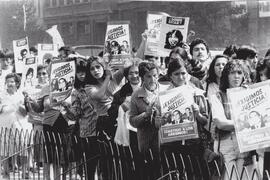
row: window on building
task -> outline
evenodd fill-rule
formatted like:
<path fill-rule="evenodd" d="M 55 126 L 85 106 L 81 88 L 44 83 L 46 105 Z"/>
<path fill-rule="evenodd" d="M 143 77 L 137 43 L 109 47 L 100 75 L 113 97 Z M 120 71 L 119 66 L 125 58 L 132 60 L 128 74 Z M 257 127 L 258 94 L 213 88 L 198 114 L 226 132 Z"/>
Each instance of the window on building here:
<path fill-rule="evenodd" d="M 57 0 L 52 0 L 52 5 L 53 7 L 57 6 Z"/>
<path fill-rule="evenodd" d="M 83 2 L 89 2 L 89 0 L 83 0 Z"/>
<path fill-rule="evenodd" d="M 71 22 L 69 23 L 63 23 L 62 26 L 62 33 L 65 35 L 69 35 L 73 33 L 73 26 Z"/>
<path fill-rule="evenodd" d="M 73 0 L 66 0 L 67 5 L 69 5 L 73 4 Z"/>
<path fill-rule="evenodd" d="M 89 21 L 81 21 L 79 22 L 78 22 L 77 26 L 77 30 L 78 34 L 89 34 L 90 32 L 90 25 Z"/>
<path fill-rule="evenodd" d="M 50 7 L 51 5 L 50 4 L 50 0 L 46 0 L 45 3 L 45 7 Z"/>
<path fill-rule="evenodd" d="M 59 0 L 59 5 L 64 5 L 64 0 Z"/>
<path fill-rule="evenodd" d="M 75 3 L 81 3 L 81 0 L 75 0 Z"/>

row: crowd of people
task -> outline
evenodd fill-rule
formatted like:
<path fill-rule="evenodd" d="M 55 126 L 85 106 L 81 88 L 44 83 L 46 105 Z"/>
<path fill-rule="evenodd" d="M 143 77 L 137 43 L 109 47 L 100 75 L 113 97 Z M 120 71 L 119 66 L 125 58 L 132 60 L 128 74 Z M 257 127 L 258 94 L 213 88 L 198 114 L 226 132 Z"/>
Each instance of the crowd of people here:
<path fill-rule="evenodd" d="M 0 119 L 2 127 L 26 129 L 45 133 L 45 145 L 51 146 L 49 139 L 53 139 L 53 132 L 69 134 L 69 124 L 75 124 L 72 133 L 80 138 L 81 146 L 73 149 L 86 149 L 86 159 L 90 159 L 100 153 L 98 146 L 99 141 L 106 140 L 113 141 L 118 144 L 131 147 L 135 155 L 140 154 L 143 158 L 151 148 L 153 158 L 152 171 L 144 174 L 151 174 L 150 179 L 156 179 L 162 175 L 162 163 L 161 152 L 172 152 L 182 154 L 185 161 L 187 156 L 196 157 L 202 165 L 202 172 L 207 172 L 203 164 L 208 161 L 206 152 L 221 152 L 230 170 L 235 163 L 240 173 L 244 166 L 249 170 L 258 169 L 261 174 L 266 170 L 270 169 L 270 165 L 267 161 L 269 149 L 261 149 L 245 153 L 240 153 L 236 137 L 234 122 L 231 115 L 227 94 L 228 89 L 238 87 L 245 88 L 250 85 L 270 79 L 270 51 L 263 57 L 257 58 L 258 53 L 254 47 L 246 45 L 237 46 L 233 44 L 225 48 L 223 53 L 212 57 L 208 45 L 205 40 L 198 38 L 189 43 L 182 42 L 179 47 L 173 48 L 168 57 L 158 57 L 144 55 L 145 43 L 147 36 L 144 32 L 141 44 L 137 52 L 133 51 L 132 57 L 121 67 L 108 66 L 102 57 L 102 53 L 96 57 L 85 58 L 76 54 L 72 49 L 65 47 L 59 49 L 59 58 L 64 60 L 71 58 L 76 61 L 76 74 L 73 88 L 70 98 L 54 107 L 50 101 L 50 87 L 49 82 L 50 64 L 54 59 L 49 59 L 46 64 L 37 66 L 37 74 L 38 84 L 30 92 L 20 88 L 21 78 L 11 66 L 13 59 L 12 53 L 1 51 L 1 87 L 2 91 L 0 97 Z M 158 102 L 159 93 L 176 88 L 182 86 L 189 86 L 190 90 L 201 92 L 200 96 L 194 95 L 195 104 L 183 114 L 175 112 L 171 118 L 165 118 L 161 116 L 160 104 Z M 171 124 L 179 124 L 192 121 L 197 121 L 199 138 L 161 144 L 159 130 L 162 125 Z M 54 163 L 55 151 L 48 151 L 48 158 L 42 160 L 44 169 L 45 179 L 50 179 L 52 172 L 56 177 L 60 176 L 59 165 Z M 87 162 L 87 179 L 95 179 L 97 166 L 105 166 L 97 158 Z M 203 173 L 203 179 L 210 179 L 207 173 Z M 104 179 L 106 179 L 106 173 L 99 172 Z M 208 138 L 204 138 L 206 133 L 211 134 Z M 40 117 L 41 121 L 37 121 L 35 117 Z M 82 155 L 78 155 L 78 159 L 82 159 Z M 140 161 L 134 157 L 135 162 Z M 8 177 L 8 171 L 5 175 Z"/>

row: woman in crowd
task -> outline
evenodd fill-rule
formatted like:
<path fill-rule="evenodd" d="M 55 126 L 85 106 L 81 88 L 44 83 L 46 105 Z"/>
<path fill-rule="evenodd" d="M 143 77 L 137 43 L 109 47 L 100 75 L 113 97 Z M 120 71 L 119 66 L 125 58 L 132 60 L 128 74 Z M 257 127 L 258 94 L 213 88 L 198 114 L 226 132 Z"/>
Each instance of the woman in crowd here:
<path fill-rule="evenodd" d="M 192 105 L 195 120 L 197 121 L 198 130 L 199 136 L 203 133 L 204 129 L 203 127 L 207 124 L 208 120 L 207 117 L 207 113 L 205 108 L 205 104 L 203 103 L 202 99 L 197 96 L 203 97 L 202 91 L 197 88 L 195 84 L 190 81 L 189 75 L 185 66 L 184 62 L 179 60 L 174 60 L 169 63 L 167 74 L 171 81 L 170 85 L 168 89 L 171 89 L 185 85 L 189 86 L 190 90 L 194 92 L 196 96 L 194 97 L 196 102 Z M 175 152 L 183 154 L 185 158 L 183 161 L 188 162 L 187 156 L 192 157 L 192 163 L 194 168 L 198 168 L 197 166 L 196 159 L 198 159 L 202 169 L 203 175 L 199 174 L 198 175 L 199 171 L 195 172 L 195 177 L 200 179 L 202 175 L 204 179 L 210 179 L 207 173 L 206 166 L 203 156 L 205 148 L 203 140 L 200 138 L 196 139 L 193 139 L 180 142 L 176 142 L 164 144 L 161 148 L 166 152 Z M 191 169 L 187 168 L 188 176 L 190 179 L 192 176 Z M 182 122 L 186 116 L 182 116 Z M 188 115 L 190 111 L 189 108 Z M 158 117 L 156 120 L 158 121 Z M 160 122 L 162 123 L 162 119 Z"/>
<path fill-rule="evenodd" d="M 97 158 L 94 157 L 99 153 L 97 141 L 96 136 L 96 130 L 97 114 L 94 109 L 93 105 L 91 104 L 92 100 L 89 97 L 85 90 L 86 80 L 87 66 L 86 62 L 80 61 L 76 66 L 76 74 L 75 78 L 74 89 L 71 95 L 71 104 L 70 108 L 67 103 L 63 103 L 64 106 L 67 112 L 67 116 L 71 119 L 78 121 L 82 147 L 74 147 L 74 155 L 77 156 L 76 152 L 80 153 L 81 157 L 83 157 L 83 151 L 86 155 L 86 161 L 93 158 L 93 160 L 86 162 L 86 172 L 88 180 L 95 180 L 95 172 L 97 164 Z M 82 149 L 82 152 L 79 152 L 78 149 Z"/>
<path fill-rule="evenodd" d="M 265 58 L 258 61 L 256 69 L 256 82 L 260 82 L 265 81 L 270 79 L 270 58 L 266 56 Z M 270 148 L 266 148 L 264 154 L 263 171 L 263 172 L 267 170 L 269 173 L 270 171 Z"/>
<path fill-rule="evenodd" d="M 89 65 L 89 70 L 87 78 L 89 86 L 86 87 L 86 91 L 92 101 L 98 116 L 96 128 L 99 137 L 113 138 L 115 134 L 116 128 L 116 121 L 111 119 L 108 115 L 108 110 L 111 106 L 112 101 L 113 99 L 113 95 L 119 86 L 124 76 L 123 72 L 124 69 L 122 68 L 112 75 L 111 71 L 107 69 L 107 67 L 103 59 L 96 57 L 91 57 Z"/>
<path fill-rule="evenodd" d="M 216 55 L 210 65 L 208 73 L 208 76 L 206 80 L 206 94 L 208 98 L 212 95 L 214 95 L 219 91 L 220 79 L 224 66 L 227 64 L 228 60 L 229 60 L 227 56 L 223 55 Z"/>
<path fill-rule="evenodd" d="M 27 121 L 26 118 L 26 111 L 24 107 L 24 98 L 22 92 L 18 90 L 21 84 L 21 79 L 18 75 L 14 73 L 10 73 L 5 76 L 5 90 L 1 92 L 0 99 L 0 114 L 1 126 L 2 128 L 6 128 L 9 130 L 5 133 L 9 134 L 10 129 L 16 129 L 16 128 L 20 131 L 21 129 L 28 130 L 26 129 L 31 130 L 31 125 L 29 126 Z M 20 138 L 21 137 L 15 136 L 17 137 L 14 136 L 15 132 L 14 130 L 11 136 L 5 135 L 10 139 L 7 149 L 4 151 L 6 152 L 5 157 L 13 156 L 11 155 L 15 152 L 15 142 L 17 145 Z M 7 159 L 2 162 L 3 168 L 3 177 L 9 179 L 9 164 L 11 159 Z M 23 176 L 24 177 L 28 176 L 24 171 Z M 17 162 L 16 163 L 12 165 L 16 166 Z"/>
<path fill-rule="evenodd" d="M 124 70 L 124 75 L 128 82 L 122 86 L 122 88 L 114 94 L 113 101 L 111 106 L 108 111 L 108 113 L 111 119 L 115 121 L 123 121 L 122 123 L 126 125 L 129 121 L 130 100 L 132 93 L 136 90 L 141 86 L 141 81 L 139 75 L 138 67 L 140 62 L 139 60 L 135 61 L 134 61 L 132 65 Z M 129 137 L 123 137 L 125 141 L 124 142 L 119 139 L 117 143 L 125 145 L 130 145 L 133 147 L 137 147 L 137 133 L 131 130 L 129 132 Z M 120 130 L 120 126 L 119 125 L 117 131 L 125 131 L 128 129 L 124 129 Z M 129 119 L 124 119 L 124 118 L 128 118 Z"/>
<path fill-rule="evenodd" d="M 42 122 L 45 141 L 44 157 L 44 169 L 45 173 L 44 177 L 49 180 L 53 177 L 53 173 L 55 179 L 60 179 L 60 168 L 58 162 L 63 163 L 66 161 L 62 158 L 56 158 L 56 149 L 58 150 L 58 154 L 64 153 L 61 152 L 59 136 L 56 136 L 57 133 L 66 133 L 67 131 L 68 125 L 62 114 L 61 114 L 59 105 L 55 105 L 51 104 L 49 95 L 50 89 L 49 85 L 44 85 L 41 90 L 39 99 L 36 100 L 29 96 L 25 96 L 25 101 L 28 106 L 28 109 L 37 113 L 42 113 L 43 115 Z M 50 167 L 53 167 L 54 173 L 50 171 Z M 44 68 L 42 71 L 44 72 Z"/>
<path fill-rule="evenodd" d="M 158 78 L 158 67 L 154 63 L 142 62 L 139 66 L 139 75 L 142 80 L 142 86 L 132 94 L 131 100 L 130 111 L 130 121 L 131 125 L 137 128 L 137 134 L 139 151 L 146 156 L 150 148 L 152 151 L 153 157 L 153 161 L 150 166 L 152 173 L 151 173 L 145 169 L 146 176 L 150 174 L 152 175 L 151 179 L 157 179 L 160 175 L 160 170 L 159 147 L 159 139 L 158 130 L 154 124 L 154 120 L 151 115 L 154 113 L 155 109 L 156 100 L 158 96 L 159 89 Z"/>
<path fill-rule="evenodd" d="M 220 80 L 220 91 L 215 95 L 211 97 L 212 113 L 213 118 L 213 122 L 217 128 L 217 138 L 214 143 L 214 150 L 219 151 L 223 154 L 224 160 L 228 167 L 228 171 L 231 172 L 233 164 L 237 164 L 236 165 L 238 172 L 242 172 L 242 170 L 245 159 L 248 155 L 248 153 L 240 153 L 236 139 L 234 123 L 231 116 L 229 106 L 227 95 L 227 89 L 231 88 L 242 87 L 244 80 L 244 72 L 243 63 L 239 60 L 234 59 L 228 62 L 225 66 L 222 73 Z M 247 166 L 247 168 L 253 168 L 252 164 Z M 224 179 L 230 179 L 225 174 L 224 175 Z M 233 179 L 237 179 L 234 176 Z"/>

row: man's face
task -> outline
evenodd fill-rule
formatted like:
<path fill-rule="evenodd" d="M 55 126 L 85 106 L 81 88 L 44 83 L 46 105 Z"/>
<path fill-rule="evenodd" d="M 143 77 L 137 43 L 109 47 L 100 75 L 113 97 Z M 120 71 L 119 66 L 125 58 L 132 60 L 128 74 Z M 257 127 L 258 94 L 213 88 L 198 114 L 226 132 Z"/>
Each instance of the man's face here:
<path fill-rule="evenodd" d="M 257 113 L 253 112 L 251 114 L 250 112 L 249 119 L 249 124 L 252 126 L 260 125 L 261 121 L 260 117 Z"/>
<path fill-rule="evenodd" d="M 152 91 L 156 90 L 158 86 L 158 72 L 156 68 L 154 69 L 153 69 L 145 74 L 143 78 L 145 87 L 148 89 L 146 90 Z"/>
<path fill-rule="evenodd" d="M 192 58 L 201 61 L 199 62 L 203 62 L 207 60 L 209 56 L 206 46 L 204 44 L 200 43 L 200 44 L 195 45 L 192 51 Z"/>

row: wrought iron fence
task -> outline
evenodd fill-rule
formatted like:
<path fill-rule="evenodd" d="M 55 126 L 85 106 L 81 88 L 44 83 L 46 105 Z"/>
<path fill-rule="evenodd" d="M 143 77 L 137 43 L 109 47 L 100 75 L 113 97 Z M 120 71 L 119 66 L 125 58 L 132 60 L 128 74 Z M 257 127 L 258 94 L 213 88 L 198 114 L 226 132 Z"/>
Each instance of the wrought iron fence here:
<path fill-rule="evenodd" d="M 74 135 L 40 131 L 30 132 L 22 130 L 1 128 L 0 133 L 0 140 L 1 174 L 0 179 L 16 179 L 58 180 L 62 179 L 64 180 L 87 179 L 87 166 L 93 162 L 98 160 L 95 179 L 128 180 L 144 180 L 148 179 L 167 180 L 191 180 L 204 179 L 206 173 L 209 180 L 225 179 L 254 180 L 264 179 L 265 180 L 270 180 L 268 171 L 265 171 L 262 176 L 259 169 L 249 170 L 245 167 L 241 170 L 234 164 L 230 169 L 226 164 L 223 173 L 216 162 L 202 164 L 196 157 L 187 156 L 177 153 L 169 153 L 161 152 L 160 165 L 162 170 L 158 177 L 151 176 L 155 173 L 151 168 L 156 162 L 151 151 L 146 155 L 142 156 L 134 147 L 117 145 L 113 142 L 108 140 L 98 141 L 98 153 L 89 158 L 87 154 L 90 148 L 94 148 L 90 140 L 86 138 L 83 146 L 82 139 Z"/>

